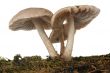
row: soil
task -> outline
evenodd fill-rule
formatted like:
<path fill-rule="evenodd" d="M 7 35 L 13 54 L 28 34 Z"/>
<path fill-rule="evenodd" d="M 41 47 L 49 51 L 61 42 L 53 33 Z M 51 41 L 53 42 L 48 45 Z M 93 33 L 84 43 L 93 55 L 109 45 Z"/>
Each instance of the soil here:
<path fill-rule="evenodd" d="M 57 59 L 53 60 L 49 57 L 46 58 L 48 59 L 43 59 L 39 56 L 23 57 L 22 59 L 21 55 L 17 54 L 19 55 L 15 55 L 13 60 L 2 58 L 0 58 L 0 73 L 110 73 L 110 54 L 97 56 L 81 57 L 83 56 L 77 57 L 73 57 L 71 61 L 67 62 Z"/>

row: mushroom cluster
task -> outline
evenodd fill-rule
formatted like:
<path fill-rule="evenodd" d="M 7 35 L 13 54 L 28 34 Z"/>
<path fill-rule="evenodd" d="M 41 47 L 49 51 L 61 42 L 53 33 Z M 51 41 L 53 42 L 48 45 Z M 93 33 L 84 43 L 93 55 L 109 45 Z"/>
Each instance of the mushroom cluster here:
<path fill-rule="evenodd" d="M 99 14 L 100 10 L 94 6 L 90 5 L 81 5 L 77 6 L 71 6 L 63 8 L 62 8 L 59 10 L 54 14 L 50 11 L 46 9 L 42 8 L 28 8 L 21 11 L 13 17 L 11 21 L 10 22 L 9 28 L 12 30 L 28 30 L 37 29 L 39 34 L 45 45 L 49 53 L 50 57 L 54 59 L 55 57 L 59 57 L 60 56 L 60 58 L 64 59 L 66 61 L 70 61 L 71 59 L 72 49 L 73 47 L 74 37 L 76 30 L 78 30 L 84 27 L 88 24 Z M 57 43 L 60 42 L 61 44 L 61 49 L 60 54 L 59 56 L 58 54 L 55 50 L 52 44 L 53 43 Z M 49 37 L 49 39 L 47 36 L 45 32 L 44 33 L 44 29 L 52 29 L 52 31 Z M 64 46 L 64 41 L 67 40 L 66 46 Z"/>

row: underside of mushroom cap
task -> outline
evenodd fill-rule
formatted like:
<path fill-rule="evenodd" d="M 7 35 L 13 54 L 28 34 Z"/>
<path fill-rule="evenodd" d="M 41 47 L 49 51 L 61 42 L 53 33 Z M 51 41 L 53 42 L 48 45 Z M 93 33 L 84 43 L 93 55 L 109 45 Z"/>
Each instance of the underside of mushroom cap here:
<path fill-rule="evenodd" d="M 95 6 L 87 5 L 82 5 L 80 6 L 76 6 L 77 9 L 78 7 L 78 11 L 79 12 L 75 13 L 74 17 L 75 27 L 76 30 L 79 29 L 83 28 L 87 25 L 99 14 L 100 10 L 101 9 L 96 8 Z M 74 12 L 74 9 L 73 10 Z"/>
<path fill-rule="evenodd" d="M 59 32 L 60 31 L 56 30 L 57 31 L 53 30 L 50 35 L 49 38 L 51 42 L 52 43 L 56 43 L 60 42 L 60 39 L 61 35 L 60 37 Z M 68 39 L 67 38 L 67 35 L 65 33 L 64 35 L 64 40 Z"/>
<path fill-rule="evenodd" d="M 77 6 L 71 6 L 63 8 L 57 11 L 53 16 L 51 20 L 51 22 L 53 29 L 57 29 L 55 28 L 59 29 L 57 28 L 61 29 L 60 28 L 65 19 L 69 20 L 68 19 L 68 16 L 71 16 L 69 15 L 73 16 L 74 20 L 75 28 L 76 30 L 84 27 L 88 24 L 99 14 L 100 10 L 94 6 L 90 5 L 81 5 Z"/>
<path fill-rule="evenodd" d="M 49 38 L 52 44 L 53 43 L 59 43 L 60 41 L 60 39 L 61 35 L 60 37 L 61 31 L 60 33 L 61 29 L 56 29 L 52 30 L 52 32 L 50 34 Z M 66 25 L 63 25 L 64 29 L 63 33 L 64 31 L 64 42 L 66 39 L 67 41 L 69 28 L 68 24 L 64 24 Z M 76 30 L 75 31 L 76 33 Z"/>
<path fill-rule="evenodd" d="M 12 30 L 30 30 L 35 29 L 35 27 L 33 23 L 32 22 L 33 19 L 37 21 L 38 21 L 39 26 L 40 25 L 45 29 L 50 29 L 51 27 L 51 23 L 50 25 L 51 18 L 53 14 L 52 12 L 46 9 L 42 8 L 28 8 L 26 9 L 25 9 L 16 14 L 12 19 L 9 24 L 9 28 Z"/>
<path fill-rule="evenodd" d="M 53 30 L 52 31 L 49 37 L 49 38 L 51 42 L 52 43 L 56 43 L 60 42 L 60 39 L 61 35 L 60 37 L 61 31 L 60 29 L 55 29 Z M 66 28 L 66 25 L 63 25 L 64 29 L 63 33 L 64 31 L 64 40 L 68 40 L 67 39 L 68 30 L 66 30 L 70 27 L 67 26 Z"/>

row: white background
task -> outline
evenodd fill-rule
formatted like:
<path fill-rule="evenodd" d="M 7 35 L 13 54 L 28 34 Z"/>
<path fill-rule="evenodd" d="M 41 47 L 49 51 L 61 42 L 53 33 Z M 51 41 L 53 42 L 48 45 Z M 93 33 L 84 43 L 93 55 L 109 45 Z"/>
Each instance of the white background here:
<path fill-rule="evenodd" d="M 22 56 L 26 56 L 39 55 L 43 57 L 44 58 L 48 55 L 48 51 L 46 50 L 45 46 L 42 41 L 37 32 L 37 30 L 31 31 L 21 31 L 23 30 L 17 31 L 13 31 L 9 30 L 8 25 L 9 27 L 9 22 L 14 15 L 21 10 L 26 8 L 33 7 L 41 7 L 46 8 L 50 10 L 54 13 L 58 10 L 63 7 L 69 6 L 80 5 L 93 5 L 99 8 L 100 8 L 101 11 L 99 15 L 86 27 L 82 29 L 77 31 L 75 35 L 75 39 L 74 43 L 73 52 L 72 56 L 84 56 L 97 55 L 106 54 L 110 53 L 110 4 L 109 0 L 1 0 L 0 3 L 0 56 L 7 58 L 12 59 L 15 54 L 21 54 Z M 60 48 L 60 45 L 58 44 L 54 44 L 55 49 L 59 52 Z M 51 31 L 46 31 L 49 37 L 50 32 Z"/>

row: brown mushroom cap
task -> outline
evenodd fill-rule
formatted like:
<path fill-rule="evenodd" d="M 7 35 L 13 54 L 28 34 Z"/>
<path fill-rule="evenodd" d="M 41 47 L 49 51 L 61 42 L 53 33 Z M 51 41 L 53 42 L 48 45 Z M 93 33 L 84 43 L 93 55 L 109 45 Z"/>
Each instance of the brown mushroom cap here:
<path fill-rule="evenodd" d="M 9 28 L 12 30 L 21 30 L 19 29 L 24 30 L 30 30 L 35 29 L 35 27 L 33 23 L 32 24 L 32 19 L 34 19 L 39 22 L 37 23 L 43 26 L 42 27 L 45 29 L 47 29 L 51 28 L 51 23 L 50 25 L 51 18 L 53 14 L 52 12 L 46 9 L 42 8 L 28 8 L 26 9 L 25 9 L 16 14 L 12 19 L 9 24 Z"/>
<path fill-rule="evenodd" d="M 65 19 L 69 20 L 68 19 L 68 15 L 69 17 L 71 15 L 74 19 L 75 29 L 77 29 L 75 30 L 80 29 L 84 27 L 88 24 L 99 14 L 100 10 L 94 6 L 90 5 L 81 5 L 77 6 L 71 6 L 63 8 L 57 11 L 53 16 L 51 20 L 52 26 L 55 30 L 57 28 L 58 29 L 59 27 L 59 30 L 61 26 Z"/>
<path fill-rule="evenodd" d="M 75 28 L 76 30 L 80 29 L 84 27 L 88 24 L 99 14 L 100 10 L 97 8 L 93 6 L 89 5 L 81 5 L 77 6 L 72 6 L 63 8 L 57 11 L 53 16 L 51 21 L 53 29 L 54 29 L 50 35 L 50 37 L 49 38 L 52 43 L 58 43 L 60 40 L 60 35 L 59 37 L 60 32 L 60 28 L 61 28 L 64 21 L 66 18 L 68 21 L 68 16 L 70 15 L 73 16 L 74 20 Z M 68 32 L 69 28 L 68 22 L 66 23 L 68 24 L 63 25 L 64 29 L 64 40 L 66 40 L 68 36 Z"/>

